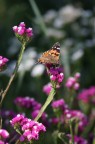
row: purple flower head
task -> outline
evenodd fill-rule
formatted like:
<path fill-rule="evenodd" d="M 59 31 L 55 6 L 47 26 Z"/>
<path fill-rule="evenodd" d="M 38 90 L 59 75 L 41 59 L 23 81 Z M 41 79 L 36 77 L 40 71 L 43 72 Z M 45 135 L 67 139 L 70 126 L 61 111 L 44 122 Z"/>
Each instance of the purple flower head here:
<path fill-rule="evenodd" d="M 77 81 L 80 77 L 81 75 L 78 71 L 77 74 L 76 72 L 74 76 Z"/>
<path fill-rule="evenodd" d="M 18 114 L 17 116 L 13 118 L 10 122 L 12 126 L 19 125 L 20 125 L 24 118 L 24 115 Z"/>
<path fill-rule="evenodd" d="M 25 97 L 17 97 L 14 102 L 15 102 L 15 104 L 21 107 L 27 108 L 28 109 L 32 108 L 33 110 L 40 109 L 41 108 L 41 104 L 34 99 L 35 98 Z"/>
<path fill-rule="evenodd" d="M 62 82 L 64 78 L 63 69 L 61 67 L 47 66 L 48 70 L 49 71 L 47 71 L 50 77 L 51 81 L 51 83 L 54 82 L 56 83 L 56 88 L 58 86 L 59 87 Z"/>
<path fill-rule="evenodd" d="M 74 142 L 77 144 L 88 144 L 87 139 L 86 141 L 83 137 L 75 136 L 74 137 Z M 71 142 L 71 135 L 70 134 L 67 135 L 69 138 Z"/>
<path fill-rule="evenodd" d="M 39 134 L 41 131 L 45 132 L 46 130 L 45 126 L 41 123 L 33 121 L 33 120 L 27 118 L 22 115 L 19 114 L 10 121 L 11 125 L 20 131 L 21 135 L 20 137 L 20 141 L 28 141 L 28 142 L 34 139 L 34 140 L 38 140 L 39 138 Z M 18 128 L 18 123 L 19 125 L 19 130 Z"/>
<path fill-rule="evenodd" d="M 78 96 L 78 100 L 80 100 L 85 103 L 91 103 L 95 104 L 95 86 L 91 86 L 90 88 L 82 90 L 79 94 Z"/>
<path fill-rule="evenodd" d="M 60 100 L 53 101 L 51 105 L 52 105 L 53 108 L 64 108 L 65 103 L 63 99 L 58 99 Z"/>
<path fill-rule="evenodd" d="M 68 119 L 75 118 L 77 121 L 78 119 L 78 127 L 80 131 L 84 131 L 82 130 L 86 127 L 84 126 L 87 126 L 88 122 L 86 115 L 81 112 L 82 111 L 76 110 L 68 110 L 67 112 L 65 111 L 66 118 Z"/>
<path fill-rule="evenodd" d="M 4 56 L 0 56 L 0 71 L 3 71 L 6 66 L 6 65 L 9 60 L 8 59 L 3 57 Z"/>
<path fill-rule="evenodd" d="M 44 84 L 43 91 L 44 92 L 45 92 L 48 96 L 52 88 L 52 84 L 50 83 L 49 83 L 45 85 Z"/>
<path fill-rule="evenodd" d="M 50 119 L 50 123 L 52 124 L 56 124 L 55 125 L 59 123 L 59 118 L 55 117 L 54 117 Z"/>
<path fill-rule="evenodd" d="M 22 22 L 18 25 L 20 26 L 15 26 L 14 25 L 13 30 L 18 38 L 21 42 L 23 41 L 27 41 L 28 42 L 33 35 L 33 33 L 32 28 L 26 28 L 26 26 L 24 22 Z"/>
<path fill-rule="evenodd" d="M 5 129 L 0 129 L 0 144 L 9 144 L 4 142 L 6 141 L 6 140 L 9 136 L 8 130 L 7 132 Z"/>
<path fill-rule="evenodd" d="M 65 86 L 69 89 L 71 89 L 78 90 L 80 86 L 78 82 L 78 80 L 80 77 L 80 73 L 77 73 L 73 76 L 75 77 L 69 77 L 66 82 Z"/>
<path fill-rule="evenodd" d="M 77 90 L 79 89 L 80 85 L 80 84 L 76 82 L 74 85 L 74 89 Z"/>
<path fill-rule="evenodd" d="M 0 129 L 0 137 L 3 139 L 5 139 L 9 137 L 9 133 L 4 129 Z"/>

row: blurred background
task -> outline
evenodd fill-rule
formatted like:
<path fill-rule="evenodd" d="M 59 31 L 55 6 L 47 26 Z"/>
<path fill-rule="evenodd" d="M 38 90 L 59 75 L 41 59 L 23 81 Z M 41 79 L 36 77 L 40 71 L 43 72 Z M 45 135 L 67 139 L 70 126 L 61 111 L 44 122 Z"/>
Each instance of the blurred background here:
<path fill-rule="evenodd" d="M 13 102 L 17 96 L 28 96 L 33 97 L 39 101 L 39 102 L 44 103 L 46 97 L 42 90 L 44 85 L 48 83 L 49 79 L 46 73 L 45 69 L 43 65 L 35 65 L 38 59 L 43 52 L 51 48 L 54 43 L 58 41 L 61 45 L 61 62 L 64 67 L 65 78 L 66 78 L 72 75 L 76 72 L 80 72 L 81 74 L 80 85 L 81 89 L 90 87 L 91 85 L 95 85 L 95 1 L 93 0 L 57 0 L 59 1 L 51 0 L 10 0 L 0 0 L 0 55 L 9 58 L 8 67 L 4 72 L 0 73 L 0 89 L 4 89 L 13 70 L 16 62 L 21 45 L 15 36 L 12 27 L 19 24 L 21 22 L 25 22 L 27 27 L 33 27 L 33 37 L 31 43 L 28 44 L 24 54 L 22 62 L 17 75 L 4 101 L 3 107 L 7 109 L 13 108 L 16 109 Z"/>
<path fill-rule="evenodd" d="M 2 73 L 0 76 L 0 88 L 4 88 L 9 77 L 13 70 L 20 48 L 21 45 L 13 33 L 12 28 L 14 25 L 18 25 L 22 21 L 24 21 L 28 27 L 32 27 L 34 35 L 31 43 L 27 46 L 20 70 L 14 83 L 10 91 L 14 91 L 15 90 L 16 94 L 23 95 L 27 95 L 34 94 L 38 83 L 39 85 L 37 88 L 41 89 L 42 85 L 46 83 L 47 79 L 44 74 L 44 70 L 43 66 L 37 68 L 33 70 L 32 67 L 34 65 L 41 53 L 49 49 L 55 42 L 59 41 L 61 45 L 61 57 L 62 63 L 66 72 L 66 77 L 67 77 L 77 71 L 81 72 L 81 87 L 88 87 L 95 84 L 95 69 L 94 65 L 95 61 L 95 12 L 94 1 L 90 0 L 85 1 L 81 0 L 58 0 L 60 1 L 50 0 L 46 1 L 42 0 L 14 0 L 15 1 L 9 0 L 0 0 L 0 55 L 6 56 L 9 60 L 8 68 L 1 79 Z M 20 88 L 15 88 L 15 84 L 18 82 Z M 41 69 L 41 74 L 35 72 L 40 71 L 37 69 Z M 33 82 L 35 76 L 35 80 L 38 82 Z M 39 78 L 41 83 L 39 84 Z M 21 82 L 21 81 L 23 81 L 23 86 Z M 42 91 L 41 94 L 42 96 Z"/>
<path fill-rule="evenodd" d="M 61 62 L 64 68 L 65 78 L 68 78 L 69 76 L 73 76 L 75 72 L 81 72 L 80 85 L 80 89 L 87 88 L 91 86 L 95 85 L 95 1 L 93 0 L 35 0 L 0 0 L 0 55 L 9 58 L 8 67 L 5 71 L 0 73 L 0 89 L 4 89 L 6 86 L 15 66 L 16 61 L 20 50 L 21 44 L 17 39 L 14 34 L 12 27 L 19 24 L 21 22 L 25 22 L 27 27 L 33 27 L 33 37 L 31 43 L 28 44 L 23 57 L 21 65 L 14 81 L 4 101 L 3 106 L 4 109 L 14 109 L 17 113 L 18 109 L 14 104 L 14 99 L 18 96 L 27 97 L 25 96 L 33 97 L 39 102 L 44 103 L 47 96 L 43 92 L 43 86 L 50 81 L 46 73 L 44 66 L 40 64 L 36 65 L 35 64 L 42 53 L 47 50 L 50 49 L 55 42 L 60 42 L 61 48 Z M 64 83 L 61 90 L 60 96 L 64 96 Z"/>

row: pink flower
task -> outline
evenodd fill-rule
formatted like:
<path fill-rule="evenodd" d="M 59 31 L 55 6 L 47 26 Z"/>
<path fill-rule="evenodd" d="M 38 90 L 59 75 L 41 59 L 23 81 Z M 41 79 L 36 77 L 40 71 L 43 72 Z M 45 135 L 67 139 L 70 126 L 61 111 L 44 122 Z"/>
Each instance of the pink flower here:
<path fill-rule="evenodd" d="M 77 73 L 75 73 L 74 77 L 76 78 L 74 79 L 79 79 L 81 75 L 78 71 Z"/>
<path fill-rule="evenodd" d="M 18 114 L 17 116 L 13 118 L 10 122 L 11 123 L 14 128 L 15 126 L 15 129 L 18 129 L 22 135 L 20 137 L 20 141 L 31 141 L 32 139 L 37 140 L 39 139 L 39 135 L 41 131 L 45 132 L 46 130 L 45 126 L 41 123 L 33 121 L 33 120 L 27 118 L 22 115 Z M 19 128 L 18 126 L 19 123 Z"/>
<path fill-rule="evenodd" d="M 28 97 L 17 97 L 14 102 L 15 102 L 16 105 L 21 107 L 28 108 L 26 109 L 32 108 L 33 110 L 38 109 L 42 108 L 41 107 L 41 104 L 38 102 L 33 98 L 31 98 L 27 96 Z"/>
<path fill-rule="evenodd" d="M 78 80 L 80 77 L 80 73 L 77 72 L 74 76 L 75 77 L 69 77 L 66 82 L 65 86 L 69 89 L 71 89 L 78 90 L 80 86 L 78 82 Z"/>
<path fill-rule="evenodd" d="M 33 33 L 32 28 L 28 27 L 30 28 L 26 28 L 26 26 L 24 22 L 22 22 L 18 25 L 20 26 L 15 26 L 14 25 L 13 30 L 20 41 L 26 40 L 26 41 L 30 40 L 30 39 L 33 35 Z"/>
<path fill-rule="evenodd" d="M 20 125 L 21 121 L 24 119 L 24 115 L 18 114 L 17 116 L 13 118 L 10 122 L 12 125 L 13 126 L 14 126 L 18 124 Z"/>
<path fill-rule="evenodd" d="M 75 83 L 74 85 L 74 89 L 77 90 L 78 90 L 80 86 L 79 83 Z"/>
<path fill-rule="evenodd" d="M 0 129 L 0 138 L 1 136 L 4 140 L 5 139 L 9 137 L 9 133 L 4 129 Z"/>
<path fill-rule="evenodd" d="M 45 85 L 44 84 L 43 91 L 44 92 L 48 95 L 50 92 L 52 88 L 52 87 L 51 83 L 49 83 Z"/>
<path fill-rule="evenodd" d="M 78 100 L 80 100 L 84 102 L 85 103 L 91 103 L 95 104 L 95 86 L 91 86 L 90 88 L 82 90 L 79 94 L 78 96 Z"/>
<path fill-rule="evenodd" d="M 83 137 L 75 136 L 74 135 L 74 140 L 75 144 L 88 144 L 87 139 L 86 141 Z M 71 135 L 70 134 L 66 135 L 68 136 L 71 141 Z"/>
<path fill-rule="evenodd" d="M 8 130 L 7 132 L 5 129 L 0 129 L 0 144 L 9 144 L 7 142 L 5 143 L 6 140 L 9 136 Z"/>
<path fill-rule="evenodd" d="M 48 69 L 48 73 L 50 76 L 51 81 L 52 81 L 56 82 L 56 86 L 59 85 L 61 85 L 59 84 L 63 81 L 64 77 L 63 70 L 61 67 L 54 67 L 49 65 L 49 67 L 47 64 Z"/>
<path fill-rule="evenodd" d="M 53 108 L 59 108 L 62 107 L 60 108 L 64 107 L 65 102 L 64 101 L 63 99 L 58 99 L 60 100 L 53 101 L 52 104 L 51 104 Z"/>
<path fill-rule="evenodd" d="M 8 59 L 3 57 L 4 56 L 0 56 L 0 71 L 2 71 L 4 67 L 5 65 L 6 67 L 6 65 L 9 60 Z"/>

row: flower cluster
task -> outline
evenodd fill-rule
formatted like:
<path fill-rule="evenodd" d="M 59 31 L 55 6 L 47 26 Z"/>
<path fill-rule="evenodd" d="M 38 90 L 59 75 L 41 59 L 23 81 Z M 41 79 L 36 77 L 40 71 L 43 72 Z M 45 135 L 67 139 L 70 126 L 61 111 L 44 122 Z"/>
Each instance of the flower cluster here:
<path fill-rule="evenodd" d="M 90 102 L 94 104 L 95 104 L 95 86 L 91 86 L 90 88 L 82 90 L 83 91 L 79 93 L 78 98 L 80 100 L 85 103 L 89 103 Z"/>
<path fill-rule="evenodd" d="M 24 115 L 18 114 L 17 116 L 13 118 L 10 122 L 11 124 L 14 128 L 14 130 L 15 128 L 17 132 L 18 130 L 21 135 L 20 137 L 20 141 L 28 141 L 29 142 L 33 140 L 38 140 L 39 138 L 39 134 L 41 131 L 45 132 L 46 130 L 45 126 L 41 123 L 37 122 L 34 121 L 25 117 Z"/>
<path fill-rule="evenodd" d="M 75 144 L 88 144 L 87 139 L 86 141 L 83 137 L 75 136 L 74 135 L 74 140 Z M 71 142 L 71 135 L 70 134 L 67 135 L 69 138 Z"/>
<path fill-rule="evenodd" d="M 34 99 L 35 98 L 25 97 L 17 97 L 14 102 L 15 102 L 15 104 L 21 107 L 28 108 L 30 108 L 34 110 L 39 109 L 41 108 L 41 104 Z"/>
<path fill-rule="evenodd" d="M 55 82 L 57 87 L 61 86 L 60 85 L 60 82 L 61 84 L 64 78 L 63 69 L 61 67 L 57 67 L 47 66 L 48 67 L 48 71 L 47 71 L 50 76 L 51 82 Z"/>
<path fill-rule="evenodd" d="M 80 77 L 80 73 L 77 72 L 74 76 L 75 77 L 69 77 L 66 82 L 66 87 L 70 89 L 78 90 L 80 86 L 78 82 L 78 80 Z"/>
<path fill-rule="evenodd" d="M 29 41 L 30 39 L 33 35 L 33 33 L 32 28 L 28 27 L 30 28 L 26 28 L 26 26 L 24 22 L 22 22 L 18 25 L 20 26 L 15 26 L 14 25 L 13 30 L 20 41 L 24 41 L 22 40 L 26 41 L 24 40 Z"/>
<path fill-rule="evenodd" d="M 52 105 L 53 108 L 63 108 L 65 104 L 64 100 L 62 99 L 58 99 L 60 100 L 53 101 L 51 105 Z"/>
<path fill-rule="evenodd" d="M 43 92 L 47 94 L 48 96 L 52 88 L 52 84 L 51 83 L 47 83 L 49 84 L 44 85 L 43 90 Z"/>
<path fill-rule="evenodd" d="M 0 71 L 1 71 L 5 68 L 6 64 L 9 60 L 6 58 L 2 56 L 0 56 Z"/>
<path fill-rule="evenodd" d="M 53 101 L 51 105 L 54 110 L 54 111 L 58 117 L 56 118 L 52 118 L 51 121 L 55 123 L 61 122 L 62 123 L 66 122 L 71 119 L 74 118 L 78 123 L 78 129 L 81 131 L 83 131 L 84 127 L 88 124 L 88 121 L 86 115 L 81 112 L 82 111 L 77 110 L 73 110 L 69 109 L 68 105 L 67 105 L 63 99 L 58 99 L 60 100 Z"/>
<path fill-rule="evenodd" d="M 84 126 L 87 126 L 88 122 L 86 115 L 81 112 L 82 111 L 76 110 L 68 110 L 70 109 L 66 110 L 65 109 L 64 114 L 67 120 L 68 119 L 75 118 L 73 119 L 77 120 L 78 124 L 78 127 L 80 131 L 84 131 L 82 130 L 86 127 Z"/>
<path fill-rule="evenodd" d="M 5 144 L 5 140 L 9 137 L 9 133 L 4 129 L 0 129 L 0 144 Z M 8 144 L 7 142 L 6 144 Z"/>
<path fill-rule="evenodd" d="M 27 97 L 17 97 L 14 102 L 15 102 L 15 103 L 17 106 L 31 110 L 31 113 L 32 119 L 35 119 L 39 112 L 42 106 L 42 105 L 33 98 Z M 47 119 L 48 115 L 44 112 L 41 117 L 42 122 L 47 125 L 48 121 Z"/>

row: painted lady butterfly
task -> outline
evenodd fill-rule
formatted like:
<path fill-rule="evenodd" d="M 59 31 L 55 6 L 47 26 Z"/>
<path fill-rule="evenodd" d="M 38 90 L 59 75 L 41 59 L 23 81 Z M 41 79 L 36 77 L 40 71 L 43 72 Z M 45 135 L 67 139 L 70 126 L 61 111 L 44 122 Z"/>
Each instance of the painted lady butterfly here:
<path fill-rule="evenodd" d="M 60 46 L 59 42 L 58 42 L 54 44 L 51 49 L 43 53 L 41 57 L 38 59 L 38 63 L 47 64 L 59 65 L 59 61 L 60 51 Z"/>

